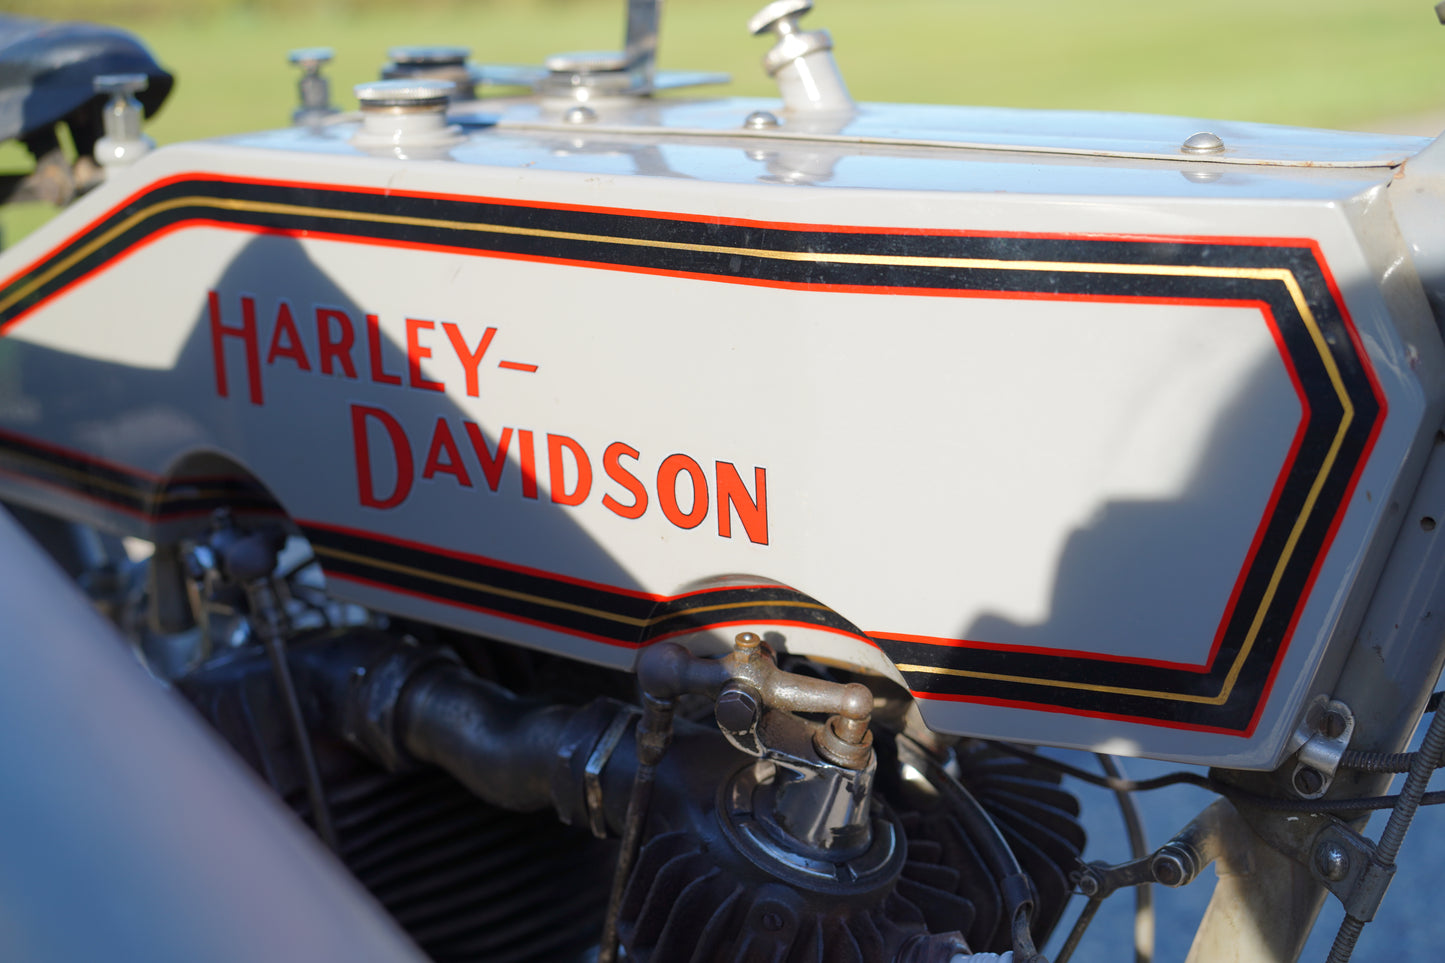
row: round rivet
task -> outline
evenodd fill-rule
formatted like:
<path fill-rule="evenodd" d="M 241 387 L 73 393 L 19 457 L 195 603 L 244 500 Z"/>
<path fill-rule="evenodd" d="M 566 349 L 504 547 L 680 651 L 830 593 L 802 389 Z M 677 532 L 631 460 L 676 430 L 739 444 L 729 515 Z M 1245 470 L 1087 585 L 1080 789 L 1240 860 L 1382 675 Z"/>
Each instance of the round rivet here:
<path fill-rule="evenodd" d="M 578 105 L 568 109 L 563 116 L 564 122 L 574 125 L 592 123 L 598 119 L 597 112 L 588 106 Z"/>
<path fill-rule="evenodd" d="M 770 112 L 761 110 L 750 113 L 744 121 L 744 128 L 752 130 L 762 130 L 778 128 L 782 124 L 777 116 Z"/>
<path fill-rule="evenodd" d="M 1350 862 L 1348 853 L 1339 845 L 1333 842 L 1325 842 L 1318 847 L 1315 854 L 1315 866 L 1320 875 L 1325 879 L 1332 882 L 1339 882 L 1347 876 L 1350 870 Z"/>
<path fill-rule="evenodd" d="M 1210 132 L 1200 132 L 1192 135 L 1183 142 L 1181 149 L 1184 153 L 1197 154 L 1205 154 L 1220 153 L 1224 151 L 1225 146 L 1221 138 Z"/>

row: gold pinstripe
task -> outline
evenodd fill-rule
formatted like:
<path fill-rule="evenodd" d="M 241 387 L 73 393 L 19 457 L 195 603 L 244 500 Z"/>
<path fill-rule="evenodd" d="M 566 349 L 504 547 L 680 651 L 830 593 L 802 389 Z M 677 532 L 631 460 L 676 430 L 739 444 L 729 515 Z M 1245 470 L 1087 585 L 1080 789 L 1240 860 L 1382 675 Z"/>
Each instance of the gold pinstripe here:
<path fill-rule="evenodd" d="M 1244 663 L 1256 642 L 1267 612 L 1356 414 L 1323 334 L 1292 272 L 1286 269 L 1005 260 L 984 258 L 922 257 L 773 250 L 626 237 L 402 215 L 375 214 L 302 205 L 192 195 L 154 203 L 71 252 L 0 299 L 0 313 L 145 220 L 178 208 L 201 208 L 445 229 L 467 233 L 518 236 L 700 253 L 749 256 L 779 261 L 1053 273 L 1088 273 L 1118 275 L 1248 279 L 1281 283 L 1287 289 L 1321 358 L 1344 412 L 1324 461 L 1290 533 L 1238 655 L 1216 695 L 1206 696 L 907 664 L 896 666 L 901 671 L 1040 685 L 1113 694 L 1132 695 L 1217 706 L 1228 700 Z M 522 600 L 642 627 L 652 622 L 506 590 L 356 555 L 349 558 Z M 348 553 L 317 548 L 318 553 L 348 558 Z M 123 486 L 87 476 L 88 481 L 116 488 Z M 669 614 L 666 618 L 706 611 L 712 607 Z M 819 608 L 800 603 L 769 603 Z"/>

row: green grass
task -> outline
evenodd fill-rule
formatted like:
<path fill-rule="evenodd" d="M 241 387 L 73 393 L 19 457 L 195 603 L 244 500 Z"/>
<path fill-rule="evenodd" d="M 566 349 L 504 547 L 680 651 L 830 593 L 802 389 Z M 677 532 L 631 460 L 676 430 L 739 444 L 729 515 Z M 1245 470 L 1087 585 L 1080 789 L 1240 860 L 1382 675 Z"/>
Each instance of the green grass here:
<path fill-rule="evenodd" d="M 1427 0 L 1213 0 L 1209 3 L 1141 3 L 1136 0 L 1036 0 L 1027 4 L 997 0 L 819 0 L 807 24 L 831 30 L 845 78 L 857 99 L 1149 112 L 1344 128 L 1445 109 L 1445 33 Z M 444 42 L 471 46 L 477 61 L 535 63 L 553 51 L 616 47 L 622 32 L 624 0 L 412 0 L 406 3 L 254 0 L 8 0 L 13 11 L 107 20 L 136 31 L 179 80 L 171 101 L 148 129 L 162 143 L 286 124 L 295 99 L 294 75 L 284 59 L 292 46 L 328 45 L 338 52 L 331 73 L 338 103 L 350 104 L 349 86 L 374 77 L 388 46 Z M 670 0 L 664 15 L 660 59 L 662 67 L 724 70 L 735 75 L 734 94 L 772 96 L 775 89 L 757 64 L 768 43 L 746 35 L 743 23 L 763 0 Z M 14 150 L 0 154 L 0 169 L 16 166 Z M 25 225 L 5 223 L 12 241 Z"/>

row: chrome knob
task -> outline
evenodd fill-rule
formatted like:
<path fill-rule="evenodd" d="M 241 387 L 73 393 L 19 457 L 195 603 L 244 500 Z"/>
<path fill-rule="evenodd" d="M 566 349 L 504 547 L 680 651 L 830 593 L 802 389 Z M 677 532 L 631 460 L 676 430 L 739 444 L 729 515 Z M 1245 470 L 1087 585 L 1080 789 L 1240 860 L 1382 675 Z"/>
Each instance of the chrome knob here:
<path fill-rule="evenodd" d="M 102 110 L 104 136 L 97 140 L 94 150 L 94 155 L 98 163 L 107 168 L 129 165 L 155 147 L 153 141 L 142 133 L 142 108 L 135 94 L 148 88 L 149 78 L 144 74 L 105 74 L 96 76 L 93 81 L 94 90 L 111 98 Z"/>
<path fill-rule="evenodd" d="M 302 68 L 302 75 L 298 83 L 299 106 L 292 116 L 293 123 L 302 124 L 316 121 L 337 111 L 330 103 L 329 81 L 321 73 L 321 69 L 332 61 L 334 54 L 330 47 L 295 48 L 288 55 L 289 64 Z"/>
<path fill-rule="evenodd" d="M 812 0 L 774 0 L 748 20 L 748 29 L 755 37 L 774 29 L 780 36 L 798 31 L 797 19 L 813 9 Z"/>

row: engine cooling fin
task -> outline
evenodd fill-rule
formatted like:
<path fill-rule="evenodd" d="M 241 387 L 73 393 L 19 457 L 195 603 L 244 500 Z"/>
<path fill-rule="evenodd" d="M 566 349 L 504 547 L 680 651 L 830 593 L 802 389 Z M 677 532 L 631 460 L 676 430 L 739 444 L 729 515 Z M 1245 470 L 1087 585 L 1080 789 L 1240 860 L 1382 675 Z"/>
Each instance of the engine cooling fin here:
<path fill-rule="evenodd" d="M 327 793 L 345 864 L 430 957 L 440 963 L 553 963 L 576 960 L 595 944 L 602 925 L 615 846 L 557 822 L 552 813 L 522 814 L 501 810 L 479 801 L 451 777 L 432 769 L 398 774 L 370 771 L 331 782 Z"/>
<path fill-rule="evenodd" d="M 892 958 L 895 949 L 920 932 L 952 930 L 968 908 L 964 901 L 938 885 L 930 870 L 947 870 L 924 861 L 907 863 L 897 884 L 864 912 L 846 899 L 807 893 L 778 882 L 755 886 L 720 867 L 704 846 L 691 833 L 675 832 L 656 836 L 642 849 L 621 913 L 628 922 L 627 939 L 636 956 L 653 961 L 688 960 L 698 963 L 733 963 L 740 960 L 764 960 L 788 963 L 823 961 L 830 963 L 867 963 Z"/>
<path fill-rule="evenodd" d="M 1073 888 L 1068 878 L 1082 854 L 1087 837 L 1078 820 L 1080 809 L 1077 799 L 1060 785 L 1061 776 L 1049 770 L 980 745 L 960 748 L 955 756 L 958 779 L 989 815 L 1026 873 L 1032 878 L 1039 897 L 1032 921 L 1035 944 L 1042 945 L 1062 915 Z M 976 951 L 1004 952 L 1011 947 L 1011 938 L 999 888 L 977 845 L 945 798 L 920 775 L 907 770 L 908 777 L 881 789 L 899 809 L 900 819 L 910 839 L 910 855 L 921 842 L 940 847 L 939 863 L 957 870 L 958 880 L 952 891 L 969 902 L 976 910 L 970 924 L 955 923 Z M 880 773 L 905 771 L 883 766 L 880 760 Z"/>
<path fill-rule="evenodd" d="M 845 881 L 802 881 L 767 876 L 726 842 L 726 834 L 714 837 L 691 826 L 659 832 L 642 847 L 621 907 L 622 935 L 631 957 L 644 963 L 683 960 L 702 963 L 766 960 L 770 963 L 867 963 L 900 958 L 912 940 L 929 933 L 961 932 L 975 951 L 1003 952 L 1012 946 L 1000 885 L 949 799 L 921 773 L 899 765 L 891 739 L 879 738 L 879 777 L 875 786 L 904 849 L 897 873 L 881 885 L 851 886 Z M 987 812 L 1024 870 L 1034 879 L 1040 900 L 1034 916 L 1034 939 L 1041 945 L 1058 921 L 1069 896 L 1068 872 L 1075 866 L 1085 842 L 1076 799 L 1060 787 L 1057 775 L 983 747 L 957 754 L 959 780 Z"/>

